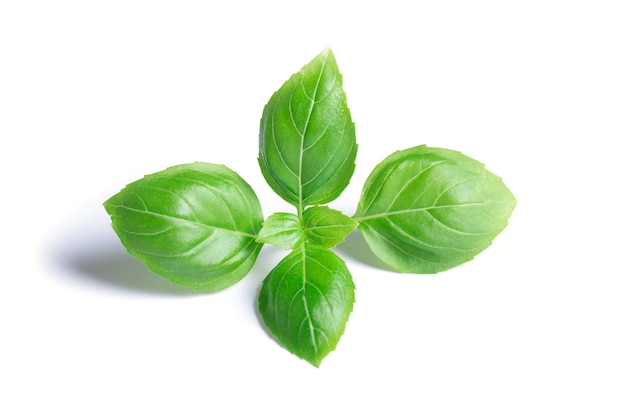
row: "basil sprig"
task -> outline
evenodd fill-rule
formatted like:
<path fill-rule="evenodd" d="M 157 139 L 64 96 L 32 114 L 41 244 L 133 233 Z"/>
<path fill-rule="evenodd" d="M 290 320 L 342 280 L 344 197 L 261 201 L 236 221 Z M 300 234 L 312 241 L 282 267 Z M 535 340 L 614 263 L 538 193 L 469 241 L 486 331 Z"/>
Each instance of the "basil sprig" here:
<path fill-rule="evenodd" d="M 263 281 L 258 297 L 259 314 L 268 332 L 289 351 L 316 366 L 337 346 L 353 308 L 355 297 L 355 285 L 345 262 L 331 250 L 358 227 L 375 255 L 398 272 L 436 273 L 462 264 L 486 249 L 505 227 L 516 205 L 516 199 L 499 177 L 487 170 L 480 162 L 455 151 L 422 145 L 393 153 L 377 165 L 366 181 L 354 216 L 349 216 L 324 205 L 336 199 L 348 185 L 355 168 L 357 146 L 354 127 L 336 60 L 331 50 L 327 48 L 286 81 L 271 97 L 262 114 L 259 138 L 259 166 L 264 177 L 274 192 L 294 207 L 295 213 L 275 213 L 264 219 L 258 198 L 252 189 L 241 177 L 225 166 L 199 162 L 175 166 L 133 182 L 104 203 L 115 231 L 128 251 L 155 273 L 194 290 L 215 291 L 231 286 L 243 278 L 253 266 L 263 244 L 270 244 L 290 251 Z"/>

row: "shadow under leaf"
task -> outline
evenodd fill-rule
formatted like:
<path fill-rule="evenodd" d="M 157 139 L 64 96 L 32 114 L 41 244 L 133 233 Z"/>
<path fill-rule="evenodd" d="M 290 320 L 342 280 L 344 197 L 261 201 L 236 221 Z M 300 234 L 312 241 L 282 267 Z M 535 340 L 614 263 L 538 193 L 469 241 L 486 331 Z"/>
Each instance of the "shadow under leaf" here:
<path fill-rule="evenodd" d="M 71 247 L 56 251 L 52 255 L 52 261 L 68 276 L 85 281 L 89 284 L 105 285 L 122 289 L 144 293 L 182 296 L 205 293 L 196 292 L 191 289 L 175 284 L 164 278 L 149 271 L 146 266 L 126 252 L 121 245 L 111 246 L 106 242 L 98 243 L 93 242 L 89 243 L 85 242 L 79 247 Z"/>
<path fill-rule="evenodd" d="M 390 267 L 380 260 L 372 251 L 362 235 L 357 229 L 346 237 L 346 240 L 333 249 L 343 256 L 378 269 L 389 271 L 394 271 Z"/>

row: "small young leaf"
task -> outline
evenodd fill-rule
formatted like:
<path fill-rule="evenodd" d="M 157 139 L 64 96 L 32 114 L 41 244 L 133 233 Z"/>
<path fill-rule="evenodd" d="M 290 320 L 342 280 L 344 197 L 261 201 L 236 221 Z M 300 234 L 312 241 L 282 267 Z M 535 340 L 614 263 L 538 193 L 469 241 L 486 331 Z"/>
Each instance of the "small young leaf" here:
<path fill-rule="evenodd" d="M 329 202 L 338 197 L 348 184 L 354 171 L 357 148 L 354 126 L 342 86 L 342 79 L 331 49 L 326 49 L 294 75 L 272 96 L 264 109 L 261 121 L 259 140 L 259 164 L 264 177 L 273 190 L 286 201 L 297 207 L 300 213 L 305 206 Z"/>
<path fill-rule="evenodd" d="M 423 145 L 393 153 L 376 167 L 366 181 L 354 219 L 359 222 L 359 229 L 375 255 L 395 269 L 404 272 L 433 273 L 445 270 L 470 260 L 489 246 L 494 238 L 506 227 L 508 220 L 516 205 L 516 199 L 499 177 L 485 169 L 481 163 L 458 152 L 437 148 L 430 148 Z"/>
<path fill-rule="evenodd" d="M 225 166 L 198 162 L 175 166 L 151 175 L 130 184 L 103 204 L 111 217 L 113 228 L 128 252 L 147 265 L 150 270 L 176 283 L 198 290 L 219 290 L 234 284 L 246 275 L 254 263 L 263 244 L 254 241 L 263 221 L 261 207 L 255 193 L 241 177 Z"/>
<path fill-rule="evenodd" d="M 289 213 L 274 213 L 265 221 L 257 237 L 257 242 L 270 244 L 285 249 L 292 249 L 302 242 L 305 235 L 299 218 L 295 214 Z"/>
<path fill-rule="evenodd" d="M 258 304 L 259 312 L 266 327 L 283 346 L 292 353 L 316 366 L 320 365 L 323 358 L 334 349 L 343 333 L 354 303 L 354 285 L 350 274 L 343 261 L 331 251 L 325 248 L 311 244 L 303 244 L 281 261 L 269 274 L 265 279 L 259 294 Z"/>
<path fill-rule="evenodd" d="M 313 206 L 306 209 L 303 213 L 303 218 L 306 236 L 310 242 L 329 248 L 331 248 L 344 241 L 345 237 L 357 227 L 357 222 L 351 218 L 338 211 L 325 206 Z"/>

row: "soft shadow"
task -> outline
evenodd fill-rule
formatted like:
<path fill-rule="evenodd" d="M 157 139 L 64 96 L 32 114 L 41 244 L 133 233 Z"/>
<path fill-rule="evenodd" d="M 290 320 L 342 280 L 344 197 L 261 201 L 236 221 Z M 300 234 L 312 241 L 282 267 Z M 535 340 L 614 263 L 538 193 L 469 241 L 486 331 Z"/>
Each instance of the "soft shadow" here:
<path fill-rule="evenodd" d="M 75 280 L 80 280 L 79 284 L 96 285 L 103 285 L 124 290 L 152 294 L 183 296 L 201 294 L 185 287 L 174 284 L 168 280 L 149 271 L 147 267 L 127 253 L 120 244 L 111 246 L 105 241 L 83 242 L 82 246 L 74 246 L 62 248 L 57 248 L 50 253 L 51 261 L 63 272 L 63 276 Z"/>
<path fill-rule="evenodd" d="M 361 263 L 375 268 L 389 271 L 393 271 L 390 267 L 376 257 L 370 248 L 362 235 L 358 230 L 358 229 L 348 235 L 344 242 L 343 242 L 333 249 L 344 258 L 350 258 Z"/>

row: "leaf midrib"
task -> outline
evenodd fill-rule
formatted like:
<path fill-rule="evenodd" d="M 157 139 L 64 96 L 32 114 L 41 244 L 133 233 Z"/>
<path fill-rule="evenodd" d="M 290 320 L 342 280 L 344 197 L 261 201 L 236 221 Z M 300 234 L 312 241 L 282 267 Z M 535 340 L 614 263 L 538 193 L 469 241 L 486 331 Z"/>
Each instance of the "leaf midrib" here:
<path fill-rule="evenodd" d="M 311 103 L 301 135 L 299 160 L 298 175 L 298 214 L 300 217 L 303 210 L 303 184 L 302 179 L 304 148 L 304 144 L 312 113 L 315 106 L 317 94 L 322 75 L 324 73 L 328 57 L 325 57 L 313 91 L 312 97 L 310 97 Z"/>
<path fill-rule="evenodd" d="M 307 322 L 309 328 L 309 332 L 310 336 L 313 346 L 316 360 L 318 356 L 318 350 L 317 341 L 315 337 L 315 329 L 313 323 L 306 296 L 306 286 L 307 282 L 306 263 L 306 257 L 307 259 L 305 243 L 302 241 L 300 250 L 302 257 L 302 289 L 301 287 L 302 294 L 303 304 L 305 315 L 305 319 Z"/>
<path fill-rule="evenodd" d="M 479 206 L 487 204 L 496 203 L 509 203 L 506 201 L 502 201 L 490 200 L 488 201 L 480 202 L 449 205 L 432 206 L 401 210 L 387 211 L 375 214 L 355 217 L 352 218 L 358 222 L 379 218 L 387 217 L 395 215 L 420 212 L 431 210 L 439 209 L 454 208 L 474 206 Z"/>
<path fill-rule="evenodd" d="M 256 239 L 258 235 L 244 232 L 236 230 L 213 226 L 186 219 L 149 211 L 145 210 L 141 210 L 123 205 L 112 205 L 109 207 L 119 208 L 131 211 L 138 213 L 142 213 L 147 214 L 177 222 L 180 222 L 194 225 L 203 228 L 213 230 L 219 230 L 232 233 L 251 238 Z"/>

